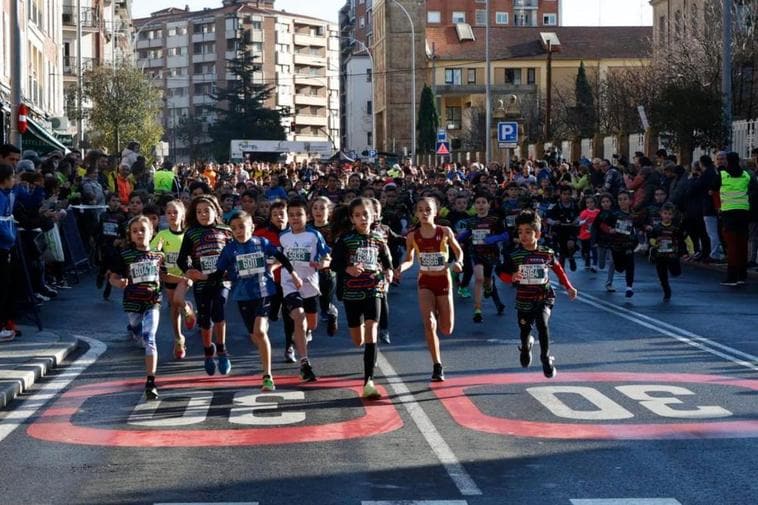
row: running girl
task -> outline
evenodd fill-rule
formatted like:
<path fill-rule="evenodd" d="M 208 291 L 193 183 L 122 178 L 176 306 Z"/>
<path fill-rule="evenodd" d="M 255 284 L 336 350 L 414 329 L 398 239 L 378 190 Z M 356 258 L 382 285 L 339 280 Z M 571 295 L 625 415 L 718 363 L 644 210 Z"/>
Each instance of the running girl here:
<path fill-rule="evenodd" d="M 627 286 L 625 296 L 630 299 L 634 294 L 633 287 L 635 275 L 635 265 L 634 250 L 637 244 L 637 233 L 631 208 L 631 198 L 629 192 L 621 191 L 618 196 L 618 208 L 609 219 L 600 223 L 600 230 L 611 237 L 610 247 L 613 261 L 613 268 L 616 272 L 625 273 L 626 282 Z M 609 279 L 613 271 L 609 266 Z"/>
<path fill-rule="evenodd" d="M 161 231 L 156 234 L 151 243 L 153 249 L 165 253 L 165 263 L 168 273 L 182 279 L 179 283 L 163 283 L 170 305 L 171 322 L 174 338 L 174 355 L 176 359 L 183 359 L 186 355 L 186 347 L 185 338 L 181 331 L 181 324 L 182 314 L 184 315 L 186 328 L 189 330 L 193 329 L 196 323 L 196 316 L 190 303 L 185 300 L 186 293 L 192 284 L 190 280 L 182 277 L 182 272 L 177 265 L 177 260 L 184 236 L 185 216 L 186 210 L 181 200 L 171 200 L 166 205 L 166 214 L 169 228 Z"/>
<path fill-rule="evenodd" d="M 218 203 L 214 197 L 207 195 L 201 195 L 194 198 L 188 213 L 188 221 L 189 227 L 184 236 L 177 261 L 177 265 L 188 278 L 194 281 L 194 293 L 197 306 L 197 315 L 205 356 L 204 367 L 207 375 L 214 375 L 217 369 L 223 376 L 231 371 L 231 364 L 225 344 L 226 332 L 224 305 L 228 296 L 228 284 L 209 285 L 206 276 L 216 271 L 216 263 L 221 252 L 231 237 L 231 230 L 221 223 L 222 212 Z"/>
<path fill-rule="evenodd" d="M 373 382 L 374 369 L 377 357 L 377 326 L 381 310 L 381 297 L 384 296 L 393 275 L 391 256 L 386 242 L 371 229 L 374 220 L 373 207 L 367 198 L 356 198 L 349 204 L 348 214 L 355 230 L 341 236 L 337 243 L 333 252 L 332 267 L 339 274 L 342 284 L 340 290 L 346 313 L 350 335 L 356 347 L 364 346 L 364 384 L 363 397 L 369 399 L 379 399 L 380 395 Z"/>
<path fill-rule="evenodd" d="M 580 212 L 578 222 L 580 227 L 578 236 L 581 246 L 581 252 L 585 265 L 585 269 L 593 272 L 597 272 L 597 249 L 592 232 L 593 224 L 600 212 L 600 209 L 596 208 L 596 201 L 594 196 L 587 196 L 585 199 L 586 208 Z"/>
<path fill-rule="evenodd" d="M 416 216 L 419 222 L 419 227 L 408 234 L 406 246 L 406 256 L 397 271 L 397 276 L 412 266 L 415 256 L 418 255 L 420 267 L 418 279 L 418 297 L 427 343 L 433 363 L 432 381 L 444 381 L 444 376 L 437 328 L 445 335 L 451 335 L 454 327 L 454 311 L 451 280 L 448 266 L 449 246 L 456 258 L 452 271 L 459 273 L 463 271 L 463 252 L 450 228 L 436 225 L 434 220 L 437 212 L 437 204 L 435 198 L 423 197 L 416 205 Z"/>
<path fill-rule="evenodd" d="M 130 331 L 141 337 L 145 347 L 145 368 L 146 372 L 145 393 L 146 399 L 153 400 L 159 398 L 155 380 L 158 360 L 156 342 L 156 335 L 159 324 L 161 294 L 159 281 L 176 282 L 180 280 L 166 272 L 164 254 L 151 251 L 152 225 L 146 216 L 137 216 L 129 221 L 127 226 L 128 246 L 116 257 L 112 266 L 109 281 L 113 286 L 124 290 L 123 307 L 128 317 Z"/>

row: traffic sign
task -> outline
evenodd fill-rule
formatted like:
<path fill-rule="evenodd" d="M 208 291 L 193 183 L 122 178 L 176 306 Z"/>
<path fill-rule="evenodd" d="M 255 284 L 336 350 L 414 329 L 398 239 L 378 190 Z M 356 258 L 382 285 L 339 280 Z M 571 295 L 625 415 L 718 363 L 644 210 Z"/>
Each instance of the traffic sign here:
<path fill-rule="evenodd" d="M 446 141 L 438 141 L 436 144 L 436 154 L 441 156 L 450 155 L 450 143 Z"/>
<path fill-rule="evenodd" d="M 447 141 L 447 133 L 445 129 L 443 128 L 439 128 L 437 134 L 437 141 L 442 142 Z"/>
<path fill-rule="evenodd" d="M 372 149 L 368 151 L 368 156 L 371 158 L 376 158 L 377 154 L 377 151 L 374 149 Z"/>
<path fill-rule="evenodd" d="M 518 122 L 499 122 L 497 130 L 498 132 L 498 142 L 502 144 L 518 144 L 519 133 Z"/>

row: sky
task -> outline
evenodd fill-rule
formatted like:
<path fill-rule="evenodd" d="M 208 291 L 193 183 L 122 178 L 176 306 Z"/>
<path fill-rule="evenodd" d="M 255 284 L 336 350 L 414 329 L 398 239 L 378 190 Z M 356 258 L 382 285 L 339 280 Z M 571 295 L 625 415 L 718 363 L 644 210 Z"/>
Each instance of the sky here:
<path fill-rule="evenodd" d="M 610 26 L 633 25 L 652 25 L 652 8 L 647 0 L 562 0 L 563 11 L 563 24 L 567 26 L 586 26 L 601 25 Z M 278 9 L 321 18 L 337 22 L 339 8 L 345 5 L 345 0 L 276 0 L 275 5 Z M 193 11 L 208 7 L 215 8 L 221 6 L 221 0 L 133 0 L 132 14 L 134 18 L 148 17 L 151 12 L 169 7 L 183 8 L 187 4 Z"/>

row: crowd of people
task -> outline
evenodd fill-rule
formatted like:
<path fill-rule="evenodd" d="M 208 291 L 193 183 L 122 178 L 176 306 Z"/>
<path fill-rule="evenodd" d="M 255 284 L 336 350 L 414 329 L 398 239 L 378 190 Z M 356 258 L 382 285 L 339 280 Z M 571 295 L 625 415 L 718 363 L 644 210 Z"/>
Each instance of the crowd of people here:
<path fill-rule="evenodd" d="M 65 262 L 56 251 L 57 224 L 73 210 L 84 246 L 97 267 L 96 284 L 108 300 L 114 287 L 122 289 L 129 336 L 145 347 L 146 398 L 156 399 L 157 334 L 162 300 L 168 303 L 176 360 L 187 356 L 184 329 L 199 326 L 207 375 L 230 373 L 232 365 L 226 339 L 227 302 L 235 302 L 261 360 L 263 390 L 274 390 L 269 324 L 283 320 L 285 361 L 299 364 L 303 381 L 318 380 L 307 347 L 320 321 L 330 336 L 339 332 L 339 301 L 354 345 L 363 348 L 364 398 L 380 397 L 373 379 L 379 341 L 389 345 L 389 290 L 397 289 L 401 275 L 416 263 L 419 307 L 432 363 L 431 381 L 445 380 L 438 334 L 454 332 L 454 297 L 473 298 L 473 325 L 485 320 L 484 299 L 492 299 L 494 314 L 505 311 L 496 280 L 515 287 L 520 337 L 519 360 L 524 368 L 532 363 L 532 326 L 536 327 L 544 376 L 551 379 L 558 372 L 549 348 L 549 318 L 556 299 L 549 276 L 553 272 L 572 300 L 578 295 L 565 270 L 603 272 L 606 291 L 614 293 L 616 277 L 622 273 L 625 297 L 634 297 L 635 263 L 645 258 L 654 263 L 665 302 L 672 298 L 671 278 L 682 274 L 681 261 L 727 262 L 726 287 L 743 285 L 758 253 L 758 185 L 755 174 L 758 150 L 744 163 L 736 153 L 720 152 L 685 165 L 662 149 L 650 158 L 638 152 L 630 162 L 621 157 L 563 162 L 555 157 L 539 161 L 521 160 L 504 167 L 496 163 L 447 163 L 438 167 L 400 163 L 265 162 L 172 164 L 150 165 L 134 141 L 117 157 L 98 151 L 53 152 L 43 157 L 8 144 L 0 145 L 0 286 L 18 284 L 18 252 L 22 250 L 31 285 L 30 302 L 46 302 L 66 288 Z M 17 333 L 14 311 L 17 290 L 0 289 L 0 340 L 12 340 Z"/>

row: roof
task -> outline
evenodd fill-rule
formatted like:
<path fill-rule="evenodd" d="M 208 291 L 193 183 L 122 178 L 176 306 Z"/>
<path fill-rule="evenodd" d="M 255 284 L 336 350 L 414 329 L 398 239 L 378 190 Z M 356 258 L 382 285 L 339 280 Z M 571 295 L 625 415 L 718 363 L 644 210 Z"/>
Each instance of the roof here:
<path fill-rule="evenodd" d="M 540 32 L 555 32 L 560 40 L 560 51 L 553 54 L 553 59 L 603 59 L 616 58 L 621 59 L 648 58 L 652 56 L 651 41 L 654 29 L 649 26 L 631 27 L 509 27 L 490 27 L 490 56 L 491 60 L 514 59 L 531 59 L 544 57 L 546 52 L 540 41 Z M 474 27 L 475 40 L 459 42 L 454 25 L 444 27 L 427 27 L 426 34 L 429 47 L 433 44 L 437 60 L 483 60 L 485 49 L 485 27 Z"/>
<path fill-rule="evenodd" d="M 327 20 L 297 13 L 246 4 L 229 5 L 215 8 L 205 8 L 201 10 L 192 11 L 171 7 L 161 10 L 152 13 L 150 17 L 134 19 L 133 22 L 136 26 L 140 26 L 157 18 L 162 18 L 157 20 L 161 22 L 170 22 L 199 17 L 215 15 L 220 12 L 233 12 L 244 8 L 246 11 L 257 12 L 264 15 L 276 15 L 287 16 L 337 26 L 334 22 Z"/>

